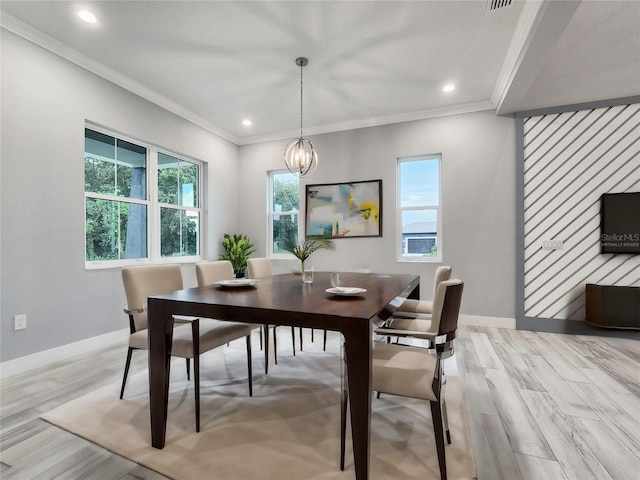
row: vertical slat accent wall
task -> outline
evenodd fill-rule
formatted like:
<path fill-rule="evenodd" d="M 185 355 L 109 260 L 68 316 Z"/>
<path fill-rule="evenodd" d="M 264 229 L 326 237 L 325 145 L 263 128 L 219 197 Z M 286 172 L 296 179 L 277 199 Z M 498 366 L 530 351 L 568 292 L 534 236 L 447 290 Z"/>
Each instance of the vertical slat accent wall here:
<path fill-rule="evenodd" d="M 640 255 L 618 254 L 600 254 L 600 198 L 603 193 L 640 192 L 640 103 L 524 118 L 524 312 L 526 317 L 584 320 L 584 290 L 587 283 L 640 286 Z M 562 249 L 543 249 L 543 242 L 562 241 Z"/>

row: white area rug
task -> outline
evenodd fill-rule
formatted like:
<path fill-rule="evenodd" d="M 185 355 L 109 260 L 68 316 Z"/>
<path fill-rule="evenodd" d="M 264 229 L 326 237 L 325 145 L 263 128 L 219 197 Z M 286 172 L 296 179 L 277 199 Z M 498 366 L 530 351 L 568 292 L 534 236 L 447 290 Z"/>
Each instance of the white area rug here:
<path fill-rule="evenodd" d="M 291 355 L 289 336 L 279 340 L 279 365 L 270 364 L 270 373 L 265 377 L 262 353 L 254 347 L 254 397 L 248 397 L 244 340 L 203 355 L 201 367 L 201 433 L 195 433 L 193 385 L 186 381 L 183 359 L 172 364 L 166 447 L 161 450 L 150 447 L 147 371 L 130 376 L 123 401 L 118 399 L 120 386 L 115 384 L 85 395 L 44 414 L 40 418 L 173 479 L 354 479 L 350 429 L 347 438 L 347 458 L 345 472 L 339 470 L 340 418 L 340 359 L 337 338 L 330 342 L 326 353 L 321 350 L 318 334 L 315 343 L 305 342 L 305 351 Z M 373 399 L 371 450 L 371 479 L 439 479 L 438 463 L 428 402 L 383 395 L 381 399 Z M 457 377 L 448 375 L 446 397 L 453 443 L 446 448 L 449 480 L 472 480 L 476 474 L 461 389 Z"/>

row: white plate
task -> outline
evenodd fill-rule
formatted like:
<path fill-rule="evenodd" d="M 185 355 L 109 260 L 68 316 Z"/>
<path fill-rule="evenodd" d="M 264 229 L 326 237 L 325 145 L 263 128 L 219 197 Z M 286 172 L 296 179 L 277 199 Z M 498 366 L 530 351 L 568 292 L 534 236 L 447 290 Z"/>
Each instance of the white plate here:
<path fill-rule="evenodd" d="M 334 295 L 343 296 L 360 296 L 368 290 L 362 288 L 352 287 L 336 287 L 334 288 L 329 288 L 325 290 L 326 292 Z"/>
<path fill-rule="evenodd" d="M 223 280 L 216 282 L 215 281 L 215 285 L 232 288 L 239 287 L 243 287 L 252 286 L 256 284 L 257 280 L 253 279 L 239 278 L 240 279 Z"/>

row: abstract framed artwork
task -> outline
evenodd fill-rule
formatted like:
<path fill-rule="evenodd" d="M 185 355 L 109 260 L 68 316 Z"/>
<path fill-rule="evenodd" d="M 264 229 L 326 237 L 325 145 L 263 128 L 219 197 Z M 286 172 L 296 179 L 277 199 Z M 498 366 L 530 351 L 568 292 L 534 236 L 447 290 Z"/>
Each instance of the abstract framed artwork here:
<path fill-rule="evenodd" d="M 370 180 L 353 182 L 306 185 L 306 238 L 341 238 L 374 237 L 382 236 L 382 180 Z"/>

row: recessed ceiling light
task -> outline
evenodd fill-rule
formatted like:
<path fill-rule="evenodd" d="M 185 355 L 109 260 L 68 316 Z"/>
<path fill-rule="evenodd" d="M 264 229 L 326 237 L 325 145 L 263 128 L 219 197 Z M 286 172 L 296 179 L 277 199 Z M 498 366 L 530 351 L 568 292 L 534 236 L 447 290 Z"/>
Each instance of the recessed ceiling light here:
<path fill-rule="evenodd" d="M 79 18 L 86 22 L 87 23 L 93 24 L 97 23 L 97 17 L 91 12 L 87 10 L 79 10 L 77 14 Z"/>
<path fill-rule="evenodd" d="M 446 84 L 442 89 L 443 92 L 448 93 L 454 91 L 456 87 L 455 86 L 454 84 Z"/>
<path fill-rule="evenodd" d="M 252 121 L 248 119 L 246 119 L 242 121 L 242 124 L 245 126 L 250 126 L 252 125 Z"/>

